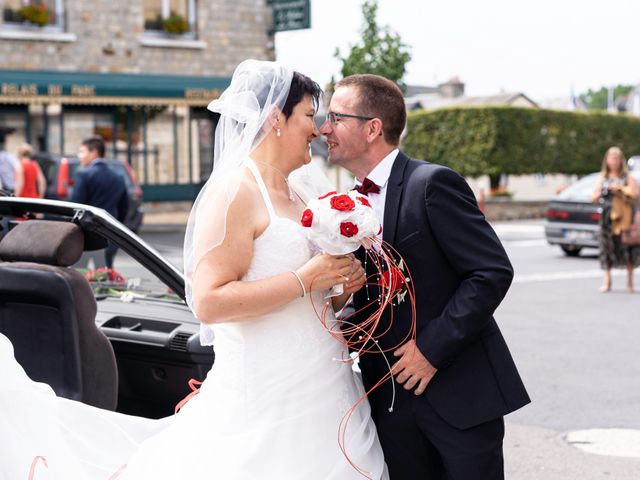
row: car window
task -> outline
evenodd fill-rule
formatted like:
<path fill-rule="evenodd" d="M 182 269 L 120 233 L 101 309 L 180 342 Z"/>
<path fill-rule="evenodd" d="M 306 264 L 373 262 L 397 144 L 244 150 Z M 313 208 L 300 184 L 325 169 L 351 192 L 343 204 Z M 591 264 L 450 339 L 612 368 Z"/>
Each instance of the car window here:
<path fill-rule="evenodd" d="M 52 158 L 45 154 L 36 154 L 34 157 L 40 167 L 47 182 L 47 184 L 51 184 L 55 180 L 56 170 L 56 162 Z"/>
<path fill-rule="evenodd" d="M 599 177 L 599 173 L 594 173 L 586 176 L 568 187 L 559 194 L 557 198 L 563 200 L 567 200 L 585 202 L 591 202 L 592 195 Z"/>
<path fill-rule="evenodd" d="M 597 173 L 589 174 L 568 187 L 556 197 L 561 200 L 584 202 L 591 202 L 593 193 L 600 174 L 598 171 Z M 633 171 L 632 174 L 636 182 L 640 185 L 640 171 Z"/>
<path fill-rule="evenodd" d="M 56 164 L 52 162 L 39 163 L 45 177 L 47 184 L 51 184 L 55 182 L 56 168 Z"/>
<path fill-rule="evenodd" d="M 78 163 L 69 163 L 69 174 L 71 178 L 75 178 L 76 173 L 79 169 L 80 168 L 80 164 Z"/>

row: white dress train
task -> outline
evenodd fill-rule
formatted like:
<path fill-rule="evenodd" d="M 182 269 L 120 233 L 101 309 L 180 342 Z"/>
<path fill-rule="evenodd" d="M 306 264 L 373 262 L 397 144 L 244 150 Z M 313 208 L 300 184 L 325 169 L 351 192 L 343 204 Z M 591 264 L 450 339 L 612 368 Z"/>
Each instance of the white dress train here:
<path fill-rule="evenodd" d="M 337 360 L 347 355 L 346 349 L 324 329 L 314 309 L 321 313 L 324 300 L 322 293 L 315 292 L 261 318 L 214 326 L 216 361 L 197 394 L 174 416 L 156 421 L 102 410 L 56 396 L 48 386 L 31 381 L 14 359 L 11 343 L 0 334 L 0 480 L 28 480 L 30 468 L 34 469 L 33 480 L 109 480 L 122 465 L 127 464 L 117 480 L 209 479 L 216 480 L 272 479 L 283 480 L 344 480 L 368 478 L 379 480 L 388 478 L 382 452 L 366 399 L 355 411 L 348 422 L 345 447 L 349 460 L 366 472 L 365 477 L 351 465 L 339 447 L 338 430 L 341 419 L 363 394 L 362 384 L 349 365 Z M 259 174 L 253 169 L 271 217 L 270 225 L 255 242 L 253 259 L 244 280 L 254 280 L 297 269 L 312 257 L 312 249 L 299 224 L 276 215 Z"/>

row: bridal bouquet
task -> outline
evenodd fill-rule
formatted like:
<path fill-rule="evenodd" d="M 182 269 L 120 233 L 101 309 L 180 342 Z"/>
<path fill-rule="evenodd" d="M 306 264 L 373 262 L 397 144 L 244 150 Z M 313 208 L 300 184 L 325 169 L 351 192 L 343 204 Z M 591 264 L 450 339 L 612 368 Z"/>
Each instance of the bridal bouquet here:
<path fill-rule="evenodd" d="M 302 215 L 301 222 L 302 226 L 308 229 L 308 237 L 323 251 L 332 255 L 343 255 L 357 250 L 361 245 L 369 249 L 376 237 L 381 231 L 381 224 L 367 198 L 355 191 L 342 194 L 332 191 L 318 198 L 311 199 Z M 336 285 L 331 291 L 330 296 L 339 295 L 343 293 L 342 285 Z"/>
<path fill-rule="evenodd" d="M 342 255 L 355 251 L 362 245 L 369 248 L 377 235 L 381 232 L 381 225 L 366 196 L 362 195 L 355 191 L 341 194 L 330 192 L 321 197 L 310 200 L 302 216 L 301 222 L 302 226 L 307 228 L 309 237 L 319 248 L 332 255 Z"/>
<path fill-rule="evenodd" d="M 389 244 L 378 238 L 382 230 L 381 224 L 367 197 L 355 191 L 339 194 L 334 191 L 309 201 L 301 219 L 301 224 L 307 231 L 308 238 L 325 252 L 334 255 L 342 255 L 353 252 L 362 246 L 366 249 L 364 256 L 364 267 L 367 272 L 367 261 L 372 263 L 370 271 L 378 272 L 368 276 L 364 287 L 367 300 L 367 318 L 354 323 L 354 316 L 360 312 L 351 313 L 344 311 L 340 314 L 338 326 L 326 322 L 325 311 L 318 315 L 325 329 L 352 352 L 355 359 L 364 354 L 381 354 L 390 353 L 408 340 L 416 338 L 416 321 L 415 294 L 408 269 L 399 253 Z M 392 308 L 404 301 L 407 295 L 409 299 L 411 315 L 405 337 L 398 344 L 386 349 L 381 348 L 379 340 L 389 330 L 394 318 Z M 389 371 L 368 392 L 362 395 L 343 417 L 339 426 L 339 444 L 346 456 L 345 437 L 350 416 L 369 393 L 394 376 L 388 362 Z M 388 317 L 390 323 L 384 328 L 379 328 L 383 313 L 387 307 L 391 308 Z M 333 287 L 329 296 L 340 295 L 342 284 Z M 366 477 L 362 469 L 349 460 L 352 465 Z M 342 361 L 351 362 L 352 356 L 346 356 Z M 392 381 L 393 395 L 395 399 L 395 385 Z M 369 296 L 370 285 L 374 294 Z M 393 401 L 388 411 L 393 411 Z"/>

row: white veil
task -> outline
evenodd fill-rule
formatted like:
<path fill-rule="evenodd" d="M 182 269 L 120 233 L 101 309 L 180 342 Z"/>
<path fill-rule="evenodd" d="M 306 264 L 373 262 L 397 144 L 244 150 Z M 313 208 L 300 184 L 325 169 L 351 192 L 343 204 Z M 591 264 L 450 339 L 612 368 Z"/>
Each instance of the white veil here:
<path fill-rule="evenodd" d="M 221 114 L 215 133 L 214 162 L 212 174 L 197 197 L 188 219 L 184 247 L 185 292 L 188 305 L 195 314 L 192 283 L 194 273 L 199 263 L 208 252 L 222 243 L 225 236 L 228 209 L 238 190 L 249 156 L 272 128 L 268 118 L 276 110 L 282 110 L 288 96 L 293 77 L 293 70 L 277 62 L 246 60 L 236 68 L 229 86 L 220 97 L 209 104 L 208 109 Z M 313 195 L 319 195 L 329 189 L 329 182 L 319 169 L 302 168 L 289 178 L 297 192 L 308 198 Z M 201 328 L 201 343 L 205 345 L 212 344 L 213 337 L 211 328 Z"/>

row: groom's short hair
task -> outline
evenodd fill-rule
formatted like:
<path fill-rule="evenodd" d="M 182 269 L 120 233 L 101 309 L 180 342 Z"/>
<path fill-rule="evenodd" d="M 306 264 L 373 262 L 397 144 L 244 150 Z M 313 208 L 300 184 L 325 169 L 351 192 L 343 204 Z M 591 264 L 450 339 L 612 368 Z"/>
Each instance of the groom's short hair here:
<path fill-rule="evenodd" d="M 406 110 L 403 93 L 396 83 L 379 75 L 367 74 L 359 74 L 346 77 L 338 82 L 335 87 L 355 87 L 359 94 L 357 115 L 379 118 L 383 124 L 383 135 L 386 142 L 392 145 L 399 145 L 401 135 L 406 123 Z"/>

